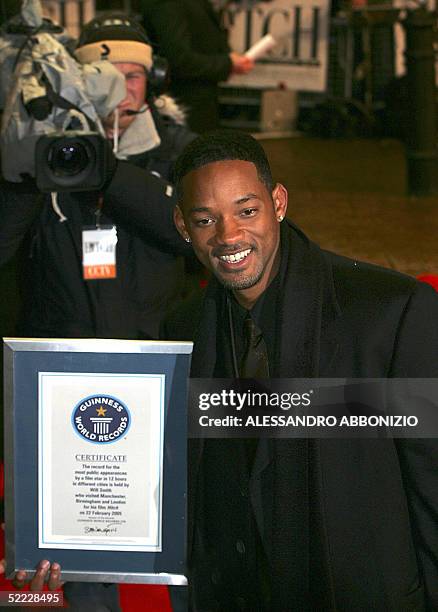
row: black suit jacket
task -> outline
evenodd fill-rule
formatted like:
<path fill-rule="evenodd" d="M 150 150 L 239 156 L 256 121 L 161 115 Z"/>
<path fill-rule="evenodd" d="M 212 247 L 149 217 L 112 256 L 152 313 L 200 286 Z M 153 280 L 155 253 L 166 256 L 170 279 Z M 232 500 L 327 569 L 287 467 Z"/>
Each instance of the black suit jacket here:
<path fill-rule="evenodd" d="M 317 511 L 323 548 L 319 550 L 326 573 L 330 600 L 323 609 L 340 611 L 367 610 L 386 612 L 438 610 L 438 442 L 430 439 L 322 439 L 310 441 L 308 456 L 312 495 L 309 501 Z M 282 230 L 281 288 L 276 312 L 278 344 L 274 367 L 275 377 L 438 377 L 438 296 L 431 288 L 403 275 L 322 251 L 295 227 L 284 224 Z M 168 338 L 195 340 L 192 368 L 193 377 L 212 377 L 216 361 L 216 332 L 224 306 L 224 290 L 213 279 L 203 300 L 176 311 L 165 327 Z M 274 566 L 277 552 L 266 525 L 266 516 L 272 516 L 273 492 L 272 460 L 275 453 L 288 457 L 288 445 L 295 441 L 259 445 L 250 484 L 253 507 L 267 555 Z M 197 475 L 202 456 L 202 443 L 194 441 L 189 447 L 191 471 L 190 475 L 189 514 L 193 523 Z M 209 588 L 204 579 L 199 582 L 195 566 L 192 570 L 195 591 Z M 189 534 L 189 559 L 193 528 L 191 523 Z M 289 510 L 284 507 L 285 522 Z"/>

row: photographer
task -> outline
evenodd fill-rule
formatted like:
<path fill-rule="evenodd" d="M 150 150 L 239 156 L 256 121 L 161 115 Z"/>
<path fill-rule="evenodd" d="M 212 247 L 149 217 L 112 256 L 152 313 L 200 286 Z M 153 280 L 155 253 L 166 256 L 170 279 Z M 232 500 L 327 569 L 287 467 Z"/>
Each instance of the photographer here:
<path fill-rule="evenodd" d="M 110 174 L 103 192 L 92 191 L 58 192 L 55 204 L 49 195 L 38 193 L 33 180 L 14 183 L 3 181 L 0 186 L 0 266 L 20 251 L 22 302 L 17 331 L 18 335 L 33 337 L 93 337 L 139 339 L 157 338 L 159 325 L 169 305 L 179 297 L 183 288 L 185 247 L 174 226 L 172 215 L 175 202 L 169 181 L 174 161 L 182 149 L 193 137 L 183 123 L 183 114 L 169 97 L 156 94 L 160 85 L 151 46 L 141 26 L 125 14 L 109 13 L 91 21 L 83 30 L 76 51 L 76 57 L 81 64 L 107 58 L 125 77 L 126 95 L 111 115 L 102 119 L 110 147 L 114 152 Z M 116 228 L 115 277 L 85 279 L 83 259 L 84 231 L 98 228 Z M 71 609 L 85 610 L 118 610 L 116 585 L 68 583 L 65 589 Z"/>
<path fill-rule="evenodd" d="M 49 197 L 36 193 L 33 182 L 19 184 L 3 183 L 0 194 L 0 213 L 2 217 L 0 232 L 0 264 L 6 262 L 22 246 L 24 256 L 21 274 L 23 293 L 18 328 L 19 335 L 39 337 L 98 337 L 140 339 L 157 338 L 160 321 L 170 303 L 178 298 L 182 290 L 184 261 L 180 255 L 184 253 L 172 222 L 173 195 L 169 182 L 174 159 L 192 136 L 182 123 L 182 114 L 171 99 L 156 94 L 157 74 L 151 46 L 141 26 L 126 14 L 109 13 L 91 21 L 83 30 L 75 54 L 82 64 L 106 58 L 125 76 L 126 95 L 112 115 L 102 120 L 118 161 L 113 164 L 113 175 L 103 193 L 93 192 L 58 193 L 56 206 L 52 206 Z M 112 277 L 95 275 L 87 280 L 83 260 L 84 229 L 109 228 L 116 228 L 117 243 Z"/>

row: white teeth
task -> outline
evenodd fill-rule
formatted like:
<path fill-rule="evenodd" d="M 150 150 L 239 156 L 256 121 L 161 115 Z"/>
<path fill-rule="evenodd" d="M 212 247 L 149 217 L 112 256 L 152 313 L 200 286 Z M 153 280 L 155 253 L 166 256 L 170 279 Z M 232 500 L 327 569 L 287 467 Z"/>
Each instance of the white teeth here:
<path fill-rule="evenodd" d="M 224 255 L 219 257 L 221 260 L 227 263 L 236 263 L 241 261 L 247 256 L 248 256 L 252 249 L 248 249 L 246 250 L 229 255 Z"/>

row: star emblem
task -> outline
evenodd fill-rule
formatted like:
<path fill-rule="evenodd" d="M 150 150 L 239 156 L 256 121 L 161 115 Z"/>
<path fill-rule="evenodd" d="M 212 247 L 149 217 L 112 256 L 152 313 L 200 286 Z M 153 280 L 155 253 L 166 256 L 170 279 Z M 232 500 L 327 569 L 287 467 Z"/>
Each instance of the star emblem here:
<path fill-rule="evenodd" d="M 96 411 L 97 412 L 97 416 L 101 416 L 105 417 L 105 416 L 107 409 L 106 409 L 101 406 L 102 407 L 97 408 Z"/>

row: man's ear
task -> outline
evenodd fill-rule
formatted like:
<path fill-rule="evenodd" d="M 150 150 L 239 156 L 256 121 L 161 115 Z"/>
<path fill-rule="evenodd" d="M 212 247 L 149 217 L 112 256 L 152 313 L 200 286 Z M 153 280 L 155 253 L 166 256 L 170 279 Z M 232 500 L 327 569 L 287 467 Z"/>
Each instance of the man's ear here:
<path fill-rule="evenodd" d="M 273 200 L 275 213 L 278 221 L 280 222 L 285 218 L 288 204 L 288 194 L 286 189 L 281 183 L 277 183 L 272 193 L 272 198 Z"/>
<path fill-rule="evenodd" d="M 188 233 L 186 229 L 184 218 L 183 214 L 179 205 L 176 205 L 173 214 L 174 222 L 179 233 L 186 242 L 190 243 L 191 241 Z"/>

